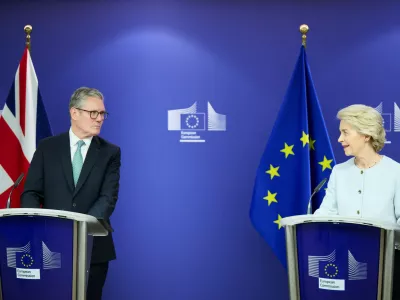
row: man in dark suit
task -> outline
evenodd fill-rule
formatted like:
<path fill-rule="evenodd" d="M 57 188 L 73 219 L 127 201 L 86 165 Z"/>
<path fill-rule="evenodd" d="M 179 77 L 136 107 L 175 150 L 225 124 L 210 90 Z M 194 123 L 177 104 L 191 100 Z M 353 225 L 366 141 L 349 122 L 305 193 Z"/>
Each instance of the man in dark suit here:
<path fill-rule="evenodd" d="M 21 198 L 21 206 L 28 208 L 43 208 L 69 211 L 87 214 L 108 222 L 111 215 L 114 210 L 118 196 L 119 188 L 121 157 L 120 148 L 99 137 L 101 127 L 108 114 L 105 110 L 103 94 L 95 89 L 83 87 L 75 91 L 71 97 L 69 106 L 71 121 L 71 127 L 69 132 L 45 139 L 39 144 L 31 162 Z M 87 300 L 99 300 L 102 296 L 102 291 L 108 270 L 109 261 L 114 260 L 116 256 L 112 236 L 110 232 L 107 237 L 94 237 L 87 292 Z"/>

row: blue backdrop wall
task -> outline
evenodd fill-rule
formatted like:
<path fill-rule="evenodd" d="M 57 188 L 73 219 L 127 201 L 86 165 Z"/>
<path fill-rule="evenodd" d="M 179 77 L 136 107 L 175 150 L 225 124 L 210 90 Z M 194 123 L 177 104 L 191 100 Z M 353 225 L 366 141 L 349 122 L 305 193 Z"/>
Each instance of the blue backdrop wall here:
<path fill-rule="evenodd" d="M 66 131 L 69 125 L 68 102 L 73 90 L 82 85 L 96 87 L 104 93 L 110 116 L 103 128 L 102 136 L 121 146 L 123 158 L 120 197 L 113 219 L 118 260 L 112 263 L 105 289 L 105 299 L 197 300 L 244 299 L 288 299 L 286 274 L 268 246 L 253 228 L 249 219 L 249 209 L 256 169 L 291 76 L 301 43 L 299 25 L 306 22 L 310 27 L 307 52 L 313 76 L 338 163 L 346 159 L 337 141 L 338 133 L 337 110 L 349 104 L 362 103 L 377 106 L 382 103 L 390 143 L 383 149 L 386 154 L 400 161 L 399 147 L 400 133 L 394 132 L 394 102 L 400 103 L 400 20 L 398 16 L 400 4 L 382 1 L 361 2 L 313 1 L 199 1 L 13 1 L 0 3 L 0 104 L 2 108 L 23 51 L 25 37 L 22 26 L 32 24 L 32 56 L 43 98 L 54 133 Z M 200 134 L 205 143 L 180 143 L 180 131 L 168 131 L 168 110 L 188 108 L 197 102 L 197 112 L 207 112 L 208 101 L 217 113 L 226 115 L 226 131 L 206 131 Z"/>

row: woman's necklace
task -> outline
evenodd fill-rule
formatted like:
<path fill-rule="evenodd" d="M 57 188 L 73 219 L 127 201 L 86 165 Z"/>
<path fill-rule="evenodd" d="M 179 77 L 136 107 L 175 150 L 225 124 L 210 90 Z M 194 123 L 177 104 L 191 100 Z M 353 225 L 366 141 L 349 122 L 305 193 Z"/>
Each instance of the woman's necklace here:
<path fill-rule="evenodd" d="M 370 165 L 365 168 L 368 169 L 374 166 L 375 164 L 376 166 L 376 163 L 380 161 L 381 156 L 379 154 L 378 159 L 379 160 L 374 160 Z M 356 165 L 359 166 L 357 158 L 355 159 L 356 161 Z"/>

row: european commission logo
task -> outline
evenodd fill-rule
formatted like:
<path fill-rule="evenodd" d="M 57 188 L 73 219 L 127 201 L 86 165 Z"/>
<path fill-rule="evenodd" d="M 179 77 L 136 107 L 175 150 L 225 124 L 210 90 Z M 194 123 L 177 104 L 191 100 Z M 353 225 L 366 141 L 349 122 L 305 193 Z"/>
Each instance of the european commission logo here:
<path fill-rule="evenodd" d="M 396 102 L 393 103 L 393 113 L 390 113 L 384 112 L 383 106 L 383 102 L 381 102 L 375 109 L 382 115 L 384 128 L 387 133 L 394 132 L 400 132 L 400 109 Z M 387 135 L 387 139 L 386 144 L 391 144 L 388 134 Z"/>
<path fill-rule="evenodd" d="M 331 254 L 324 256 L 308 256 L 308 276 L 318 278 L 318 284 L 320 289 L 343 291 L 345 290 L 345 280 L 366 280 L 368 273 L 367 263 L 359 262 L 355 259 L 354 255 L 348 250 L 347 263 L 338 263 L 336 260 L 336 249 Z M 345 264 L 348 270 L 342 269 Z"/>
<path fill-rule="evenodd" d="M 204 131 L 226 131 L 226 115 L 220 114 L 215 111 L 210 102 L 207 102 L 207 113 L 197 111 L 197 102 L 188 108 L 168 110 L 168 131 L 180 131 L 181 135 L 180 142 L 205 142 L 204 135 Z"/>
<path fill-rule="evenodd" d="M 42 256 L 40 257 L 34 257 L 31 253 L 31 246 L 29 241 L 24 247 L 12 248 L 13 247 L 6 248 L 7 258 L 7 265 L 8 267 L 16 269 L 16 277 L 20 279 L 40 279 L 40 271 L 41 267 L 45 270 L 52 269 L 56 269 L 61 268 L 61 254 L 56 252 L 52 252 L 42 240 L 41 250 Z"/>

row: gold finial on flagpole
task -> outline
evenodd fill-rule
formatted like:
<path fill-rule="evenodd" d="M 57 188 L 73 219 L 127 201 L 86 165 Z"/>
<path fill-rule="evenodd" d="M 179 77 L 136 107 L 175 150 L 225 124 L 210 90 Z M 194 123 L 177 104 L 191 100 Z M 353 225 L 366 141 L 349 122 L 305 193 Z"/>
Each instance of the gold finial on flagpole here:
<path fill-rule="evenodd" d="M 26 25 L 24 28 L 24 30 L 26 34 L 26 47 L 27 45 L 29 52 L 31 49 L 31 40 L 30 42 L 31 37 L 30 35 L 32 31 L 32 26 L 30 25 Z"/>
<path fill-rule="evenodd" d="M 304 24 L 302 24 L 299 29 L 300 29 L 300 31 L 302 35 L 302 44 L 305 48 L 306 47 L 306 43 L 307 33 L 309 30 L 309 29 L 308 25 Z"/>

